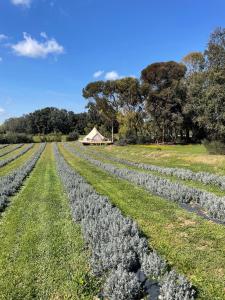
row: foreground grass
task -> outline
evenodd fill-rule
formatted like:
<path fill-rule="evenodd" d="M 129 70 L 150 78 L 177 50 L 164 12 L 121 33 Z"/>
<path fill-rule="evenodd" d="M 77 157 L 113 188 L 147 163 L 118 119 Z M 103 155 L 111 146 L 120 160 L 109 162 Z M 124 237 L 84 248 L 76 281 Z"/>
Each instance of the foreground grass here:
<path fill-rule="evenodd" d="M 95 283 L 93 279 L 89 274 L 89 269 L 86 258 L 87 254 L 85 250 L 81 236 L 80 227 L 73 222 L 67 198 L 64 193 L 58 176 L 57 175 L 52 147 L 48 145 L 31 176 L 26 182 L 25 186 L 19 194 L 14 198 L 10 207 L 0 221 L 0 299 L 28 300 L 33 299 L 92 299 L 95 292 Z"/>
<path fill-rule="evenodd" d="M 38 149 L 40 145 L 39 144 L 35 144 L 30 150 L 15 160 L 6 165 L 1 168 L 0 169 L 0 176 L 4 176 L 6 175 L 15 169 L 18 168 L 24 164 Z"/>
<path fill-rule="evenodd" d="M 131 217 L 136 220 L 143 232 L 149 239 L 152 246 L 167 259 L 169 263 L 179 271 L 187 276 L 197 288 L 199 292 L 198 299 L 211 300 L 220 300 L 225 299 L 225 227 L 202 219 L 194 214 L 185 211 L 175 204 L 158 197 L 152 195 L 148 193 L 141 188 L 133 185 L 124 180 L 118 179 L 112 176 L 96 167 L 73 155 L 60 145 L 60 150 L 71 165 L 83 176 L 91 183 L 98 192 L 110 197 L 111 201 L 123 211 L 123 213 Z"/>

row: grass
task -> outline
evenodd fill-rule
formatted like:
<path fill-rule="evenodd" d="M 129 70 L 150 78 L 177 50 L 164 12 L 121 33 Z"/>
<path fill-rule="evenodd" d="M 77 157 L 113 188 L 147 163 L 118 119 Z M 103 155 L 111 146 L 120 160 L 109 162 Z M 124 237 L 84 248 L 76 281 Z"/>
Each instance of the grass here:
<path fill-rule="evenodd" d="M 0 156 L 0 161 L 3 160 L 4 160 L 18 154 L 25 149 L 28 145 L 29 144 L 24 144 L 23 146 L 18 149 L 15 150 L 9 153 L 8 154 L 1 157 Z"/>
<path fill-rule="evenodd" d="M 49 143 L 46 149 L 42 155 L 30 177 L 26 181 L 25 186 L 18 195 L 14 197 L 9 208 L 5 212 L 0 220 L 0 238 L 1 242 L 0 251 L 0 299 L 30 300 L 31 299 L 71 299 L 78 300 L 87 299 L 92 299 L 96 292 L 97 285 L 90 274 L 87 259 L 88 254 L 84 248 L 80 230 L 80 226 L 73 222 L 69 205 L 56 171 L 56 168 L 52 147 Z"/>
<path fill-rule="evenodd" d="M 153 164 L 166 167 L 178 167 L 191 169 L 193 171 L 202 171 L 220 174 L 225 176 L 225 156 L 221 155 L 211 155 L 207 154 L 205 147 L 202 145 L 148 145 L 130 145 L 122 147 L 113 145 L 114 146 L 92 146 L 94 150 L 106 152 L 108 154 L 122 158 L 127 158 L 132 161 L 147 163 Z"/>
<path fill-rule="evenodd" d="M 177 271 L 186 275 L 198 289 L 198 299 L 205 300 L 220 300 L 225 299 L 225 227 L 205 220 L 198 216 L 182 209 L 176 204 L 150 194 L 143 189 L 133 185 L 124 180 L 119 179 L 114 177 L 81 159 L 73 155 L 60 145 L 60 150 L 69 163 L 100 193 L 106 195 L 110 198 L 112 203 L 119 207 L 124 214 L 136 220 L 140 228 L 149 240 L 151 244 L 162 256 L 166 258 L 171 266 L 174 266 Z"/>
<path fill-rule="evenodd" d="M 145 170 L 137 167 L 131 166 L 121 163 L 120 163 L 110 160 L 110 156 L 111 158 L 113 156 L 106 153 L 105 153 L 101 156 L 93 153 L 93 151 L 88 151 L 92 149 L 87 147 L 86 149 L 86 153 L 90 155 L 92 157 L 103 162 L 109 163 L 119 167 L 120 168 L 124 168 L 129 169 L 148 174 L 152 174 L 164 178 L 168 179 L 173 182 L 178 182 L 182 184 L 190 187 L 194 187 L 204 191 L 210 192 L 215 194 L 218 196 L 225 196 L 225 190 L 222 190 L 221 188 L 211 184 L 205 184 L 197 181 L 189 180 L 183 180 L 175 176 L 166 175 L 155 171 Z M 81 148 L 76 147 L 76 144 L 72 143 L 70 143 L 77 151 L 81 151 Z M 108 154 L 105 156 L 104 158 L 104 154 Z"/>
<path fill-rule="evenodd" d="M 2 176 L 6 175 L 15 169 L 19 167 L 25 163 L 37 150 L 40 145 L 36 144 L 27 152 L 26 153 L 15 160 L 6 165 L 1 168 L 0 169 L 0 176 Z"/>

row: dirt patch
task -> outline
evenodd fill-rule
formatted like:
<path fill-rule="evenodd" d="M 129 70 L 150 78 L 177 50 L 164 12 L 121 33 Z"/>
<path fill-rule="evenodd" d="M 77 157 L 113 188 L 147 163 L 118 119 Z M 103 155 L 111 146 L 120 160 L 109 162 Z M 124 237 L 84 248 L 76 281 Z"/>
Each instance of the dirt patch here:
<path fill-rule="evenodd" d="M 178 217 L 178 219 L 181 224 L 179 225 L 184 226 L 191 226 L 196 225 L 196 222 L 192 220 L 188 219 L 185 219 L 181 217 Z"/>

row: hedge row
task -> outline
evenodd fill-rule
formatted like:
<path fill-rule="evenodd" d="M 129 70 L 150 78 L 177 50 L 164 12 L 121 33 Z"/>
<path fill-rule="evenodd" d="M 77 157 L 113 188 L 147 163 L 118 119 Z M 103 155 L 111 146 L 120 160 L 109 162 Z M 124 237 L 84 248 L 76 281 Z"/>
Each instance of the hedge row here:
<path fill-rule="evenodd" d="M 152 193 L 167 199 L 173 201 L 177 202 L 181 204 L 193 204 L 199 207 L 204 209 L 212 218 L 221 222 L 225 224 L 225 197 L 219 197 L 211 193 L 200 190 L 196 188 L 192 188 L 179 183 L 175 183 L 161 177 L 136 171 L 137 170 L 130 170 L 123 168 L 118 168 L 117 166 L 94 159 L 84 153 L 77 151 L 73 148 L 66 144 L 64 144 L 67 149 L 71 152 L 87 160 L 93 164 L 114 175 L 127 180 L 138 185 L 142 186 L 148 190 Z"/>
<path fill-rule="evenodd" d="M 15 194 L 22 184 L 25 179 L 30 173 L 44 150 L 45 146 L 45 144 L 41 144 L 39 148 L 32 157 L 28 160 L 20 167 L 14 170 L 8 175 L 1 177 L 0 178 L 0 212 L 4 211 L 5 209 L 8 205 L 10 201 L 9 197 Z"/>
<path fill-rule="evenodd" d="M 125 300 L 140 299 L 146 295 L 151 299 L 173 300 L 194 299 L 195 292 L 191 285 L 183 276 L 178 274 L 174 270 L 170 271 L 167 264 L 154 250 L 149 249 L 147 241 L 140 233 L 135 222 L 128 218 L 124 217 L 118 208 L 112 206 L 108 198 L 99 194 L 77 173 L 71 168 L 60 154 L 56 145 L 54 147 L 57 164 L 57 168 L 70 200 L 75 221 L 80 222 L 84 238 L 91 251 L 91 256 L 90 261 L 93 272 L 96 276 L 102 276 L 105 280 L 101 295 L 104 299 L 119 300 Z"/>

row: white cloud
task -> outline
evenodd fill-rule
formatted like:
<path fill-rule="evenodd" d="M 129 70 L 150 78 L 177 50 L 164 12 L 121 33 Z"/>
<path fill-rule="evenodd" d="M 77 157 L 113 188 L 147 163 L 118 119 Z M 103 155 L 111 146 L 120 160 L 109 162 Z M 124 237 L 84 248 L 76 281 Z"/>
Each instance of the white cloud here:
<path fill-rule="evenodd" d="M 117 73 L 119 72 L 113 71 L 109 71 L 111 72 L 107 72 L 105 75 L 105 79 L 108 80 L 115 80 L 120 78 L 119 74 Z"/>
<path fill-rule="evenodd" d="M 64 53 L 64 48 L 54 39 L 49 39 L 46 34 L 47 33 L 41 33 L 41 36 L 45 38 L 45 42 L 40 42 L 33 38 L 28 34 L 27 33 L 23 33 L 24 39 L 16 44 L 12 45 L 11 47 L 16 55 L 21 56 L 23 56 L 33 58 L 45 58 L 50 54 L 60 54 Z"/>
<path fill-rule="evenodd" d="M 30 5 L 32 0 L 11 0 L 12 4 L 17 5 L 18 5 L 29 7 Z"/>
<path fill-rule="evenodd" d="M 2 41 L 8 39 L 8 37 L 6 35 L 2 34 L 0 34 L 0 41 Z"/>
<path fill-rule="evenodd" d="M 96 71 L 93 75 L 94 78 L 97 78 L 103 75 L 104 73 L 104 71 L 100 70 L 98 71 Z"/>
<path fill-rule="evenodd" d="M 0 115 L 1 115 L 5 113 L 5 109 L 1 107 L 0 108 Z"/>
<path fill-rule="evenodd" d="M 46 33 L 47 32 L 41 32 L 40 35 L 42 37 L 45 39 L 48 39 L 48 37 Z"/>

